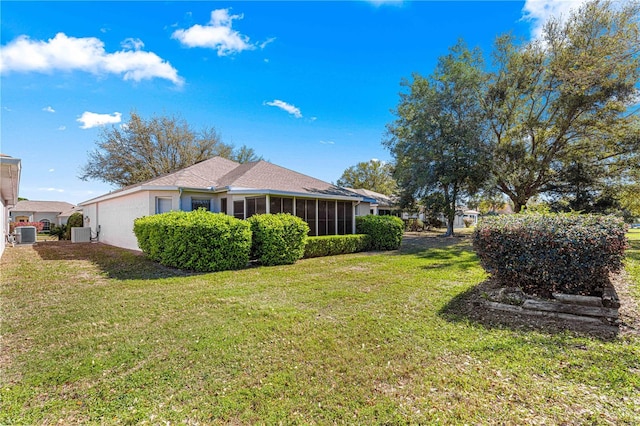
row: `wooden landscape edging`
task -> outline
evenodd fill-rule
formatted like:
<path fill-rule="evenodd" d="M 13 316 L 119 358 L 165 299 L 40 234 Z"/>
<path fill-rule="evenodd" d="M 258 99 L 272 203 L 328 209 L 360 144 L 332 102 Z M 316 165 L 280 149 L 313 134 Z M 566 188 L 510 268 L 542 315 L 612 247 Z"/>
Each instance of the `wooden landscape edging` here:
<path fill-rule="evenodd" d="M 602 297 L 597 297 L 556 293 L 552 294 L 555 300 L 545 300 L 528 297 L 520 304 L 505 303 L 501 300 L 485 300 L 484 304 L 490 310 L 565 320 L 604 325 L 616 324 L 619 317 L 618 309 L 620 305 L 617 295 L 613 287 L 608 287 L 604 289 Z"/>

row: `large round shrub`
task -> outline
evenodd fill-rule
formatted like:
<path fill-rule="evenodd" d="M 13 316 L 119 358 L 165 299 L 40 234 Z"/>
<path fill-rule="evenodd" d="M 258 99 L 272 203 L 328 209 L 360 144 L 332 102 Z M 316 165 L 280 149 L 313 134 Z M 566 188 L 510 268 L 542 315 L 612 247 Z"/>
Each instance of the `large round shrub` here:
<path fill-rule="evenodd" d="M 200 210 L 189 212 L 172 212 L 139 218 L 134 221 L 134 230 L 140 249 L 150 258 L 164 265 L 184 269 L 205 272 L 245 268 L 248 264 L 251 245 L 251 231 L 248 223 L 228 215 Z"/>
<path fill-rule="evenodd" d="M 402 241 L 404 230 L 404 222 L 398 217 L 386 215 L 384 216 L 369 215 L 365 216 L 360 216 L 356 217 L 356 232 L 359 234 L 365 234 L 370 236 L 370 250 L 394 250 L 399 248 Z"/>
<path fill-rule="evenodd" d="M 626 226 L 621 219 L 609 216 L 566 214 L 524 214 L 520 215 L 505 215 L 483 218 L 474 231 L 473 246 L 484 268 L 505 285 L 521 287 L 526 293 L 547 297 L 556 292 L 599 296 L 607 282 L 609 273 L 619 271 L 623 265 L 624 252 L 627 247 Z"/>
<path fill-rule="evenodd" d="M 246 220 L 251 225 L 252 237 L 252 257 L 256 259 L 263 265 L 275 265 L 292 264 L 303 257 L 309 228 L 306 222 L 300 218 L 289 214 L 278 213 L 280 214 L 261 214 L 252 216 Z"/>
<path fill-rule="evenodd" d="M 83 214 L 79 212 L 75 212 L 69 216 L 66 227 L 64 237 L 65 240 L 71 240 L 71 227 L 83 227 L 84 223 L 84 219 Z"/>

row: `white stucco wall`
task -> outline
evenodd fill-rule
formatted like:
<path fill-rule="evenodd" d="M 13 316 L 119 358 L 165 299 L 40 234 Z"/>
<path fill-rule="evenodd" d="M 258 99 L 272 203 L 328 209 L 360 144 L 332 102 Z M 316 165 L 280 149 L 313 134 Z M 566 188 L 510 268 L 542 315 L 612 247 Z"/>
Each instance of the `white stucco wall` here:
<path fill-rule="evenodd" d="M 4 200 L 0 196 L 0 218 L 2 229 L 2 237 L 0 243 L 0 258 L 5 250 L 6 244 L 6 238 L 9 232 L 8 210 L 4 203 Z"/>
<path fill-rule="evenodd" d="M 91 226 L 94 237 L 99 229 L 99 241 L 106 244 L 129 249 L 139 250 L 136 237 L 133 232 L 133 221 L 137 218 L 151 214 L 148 192 L 144 191 L 83 206 L 83 209 L 88 220 L 85 219 L 85 226 Z"/>
<path fill-rule="evenodd" d="M 365 216 L 370 214 L 371 206 L 371 204 L 367 202 L 361 202 L 356 206 L 356 210 L 355 215 L 358 216 Z"/>

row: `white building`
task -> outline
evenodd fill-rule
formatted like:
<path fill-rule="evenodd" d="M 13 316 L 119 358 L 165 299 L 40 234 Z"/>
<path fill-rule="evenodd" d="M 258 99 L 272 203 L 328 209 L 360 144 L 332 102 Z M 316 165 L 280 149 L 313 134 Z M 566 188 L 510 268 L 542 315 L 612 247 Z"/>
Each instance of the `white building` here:
<path fill-rule="evenodd" d="M 0 154 L 0 221 L 2 228 L 2 237 L 0 240 L 0 257 L 3 254 L 9 234 L 9 208 L 13 207 L 18 201 L 18 195 L 21 171 L 21 160 L 19 159 Z"/>
<path fill-rule="evenodd" d="M 133 223 L 136 218 L 174 210 L 190 211 L 202 208 L 214 212 L 220 212 L 242 219 L 261 213 L 290 213 L 304 219 L 310 226 L 310 235 L 331 235 L 355 233 L 355 216 L 369 214 L 371 204 L 374 200 L 326 182 L 295 172 L 265 161 L 259 161 L 242 164 L 220 157 L 215 157 L 184 169 L 80 203 L 85 215 L 85 226 L 91 226 L 92 234 L 101 242 L 119 247 L 138 250 L 137 240 L 133 232 Z"/>

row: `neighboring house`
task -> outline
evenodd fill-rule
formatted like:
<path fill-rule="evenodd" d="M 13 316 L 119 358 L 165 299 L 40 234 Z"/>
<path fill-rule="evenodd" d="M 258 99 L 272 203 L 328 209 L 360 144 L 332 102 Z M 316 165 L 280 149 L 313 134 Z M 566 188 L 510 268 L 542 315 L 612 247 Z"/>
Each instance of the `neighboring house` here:
<path fill-rule="evenodd" d="M 477 225 L 478 219 L 480 215 L 480 212 L 473 210 L 467 208 L 462 206 L 459 206 L 456 211 L 454 221 L 454 229 L 466 228 L 464 221 L 468 219 L 471 223 L 470 227 Z M 415 213 L 403 213 L 402 216 L 403 219 L 416 219 L 425 220 L 425 215 L 422 211 Z M 446 226 L 447 220 L 445 216 L 441 213 L 438 218 L 442 222 L 443 226 Z"/>
<path fill-rule="evenodd" d="M 62 225 L 67 223 L 68 218 L 73 212 L 77 211 L 77 207 L 70 203 L 57 201 L 32 201 L 24 200 L 18 202 L 10 211 L 11 221 L 18 222 L 39 222 L 43 223 L 43 231 L 49 231 L 53 225 Z"/>
<path fill-rule="evenodd" d="M 81 203 L 85 216 L 85 226 L 90 226 L 101 242 L 124 248 L 139 250 L 136 237 L 133 232 L 133 223 L 136 218 L 175 210 L 190 211 L 202 208 L 210 211 L 223 213 L 242 219 L 261 213 L 290 213 L 302 218 L 309 224 L 311 235 L 355 234 L 355 215 L 369 215 L 371 199 L 334 185 L 290 170 L 265 161 L 260 161 L 241 164 L 221 157 L 215 157 L 176 172 L 118 190 Z"/>
<path fill-rule="evenodd" d="M 469 226 L 473 226 L 477 225 L 478 218 L 481 212 L 464 208 L 460 208 L 462 209 L 456 211 L 456 214 L 454 222 L 454 228 L 466 228 L 465 220 L 469 221 L 471 225 Z"/>
<path fill-rule="evenodd" d="M 369 214 L 378 215 L 389 215 L 400 216 L 401 212 L 394 198 L 381 193 L 366 189 L 356 189 L 348 188 L 350 190 L 374 201 L 370 203 L 370 208 L 369 212 L 362 212 L 363 215 Z"/>
<path fill-rule="evenodd" d="M 9 208 L 13 207 L 18 201 L 18 195 L 21 171 L 21 160 L 0 153 L 0 221 L 2 228 L 2 237 L 0 240 L 0 257 L 3 254 L 9 233 Z"/>

